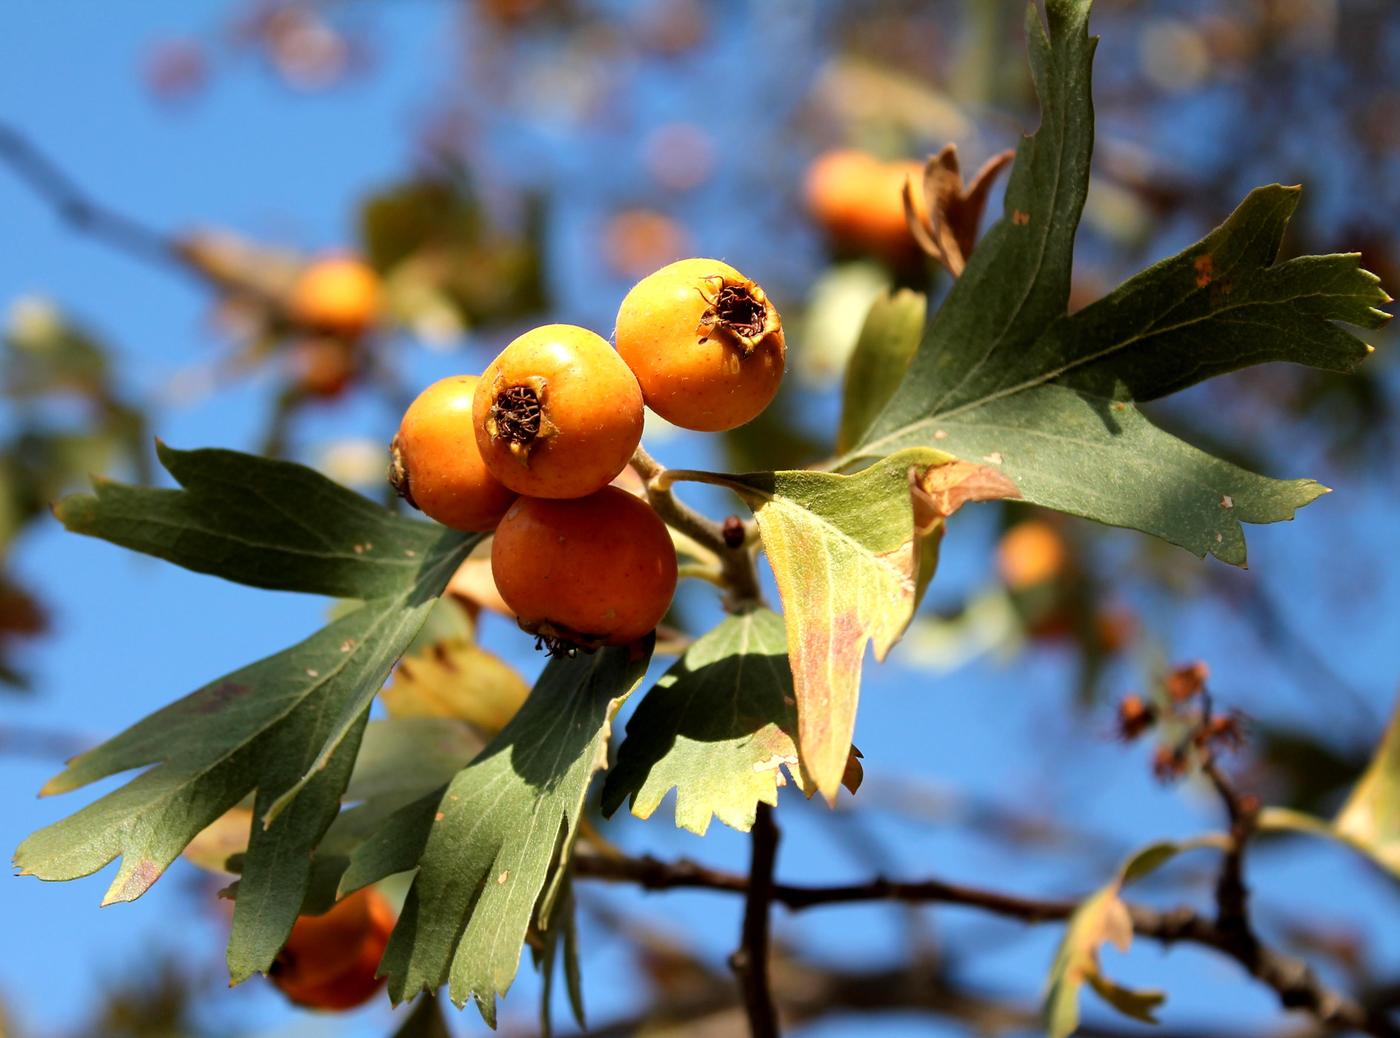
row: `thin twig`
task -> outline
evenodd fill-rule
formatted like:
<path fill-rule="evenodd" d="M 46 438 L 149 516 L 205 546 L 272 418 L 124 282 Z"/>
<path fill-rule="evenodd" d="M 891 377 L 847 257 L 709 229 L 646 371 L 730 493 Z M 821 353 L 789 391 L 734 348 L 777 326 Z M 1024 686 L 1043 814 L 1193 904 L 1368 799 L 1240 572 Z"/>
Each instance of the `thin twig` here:
<path fill-rule="evenodd" d="M 769 958 L 770 907 L 774 889 L 773 875 L 779 835 L 770 805 L 759 802 L 751 834 L 752 848 L 740 947 L 730 956 L 730 964 L 739 980 L 752 1038 L 779 1038 L 777 1014 L 770 985 Z"/>
<path fill-rule="evenodd" d="M 187 269 L 173 242 L 165 235 L 95 202 L 66 174 L 13 126 L 0 123 L 0 160 L 50 205 L 59 218 L 76 229 L 145 261 Z"/>
<path fill-rule="evenodd" d="M 639 445 L 631 460 L 631 465 L 643 480 L 648 500 L 652 507 L 667 524 L 713 552 L 720 562 L 722 583 L 727 589 L 725 605 L 732 612 L 740 612 L 762 603 L 763 599 L 758 577 L 756 559 L 757 543 L 753 537 L 745 537 L 743 543 L 733 547 L 726 542 L 722 526 L 681 502 L 672 492 L 666 479 L 667 469 Z"/>
<path fill-rule="evenodd" d="M 1209 947 L 1239 962 L 1251 975 L 1274 991 L 1283 1007 L 1306 1010 L 1327 1025 L 1350 1028 L 1381 1038 L 1400 1038 L 1400 1027 L 1384 1011 L 1368 1009 L 1348 996 L 1326 987 L 1304 961 L 1271 949 L 1256 940 L 1247 950 L 1215 921 L 1187 907 L 1163 911 L 1140 905 L 1128 906 L 1136 935 L 1166 944 L 1181 942 Z M 935 880 L 901 883 L 879 878 L 861 884 L 822 887 L 773 884 L 770 899 L 793 910 L 836 904 L 890 901 L 955 904 L 1030 923 L 1066 921 L 1079 905 L 1077 900 L 1037 899 Z M 693 888 L 748 895 L 748 878 L 685 861 L 670 863 L 648 857 L 607 860 L 582 852 L 574 857 L 574 870 L 579 877 L 634 883 L 651 890 Z"/>

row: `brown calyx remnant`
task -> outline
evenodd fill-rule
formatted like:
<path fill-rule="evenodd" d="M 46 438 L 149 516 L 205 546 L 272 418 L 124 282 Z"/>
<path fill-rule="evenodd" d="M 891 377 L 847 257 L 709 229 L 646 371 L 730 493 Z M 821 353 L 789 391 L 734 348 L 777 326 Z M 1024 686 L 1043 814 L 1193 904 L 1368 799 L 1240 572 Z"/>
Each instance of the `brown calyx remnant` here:
<path fill-rule="evenodd" d="M 555 430 L 545 411 L 545 383 L 543 379 L 531 378 L 522 383 L 499 389 L 494 397 L 485 422 L 486 431 L 492 438 L 505 440 L 511 453 L 524 464 L 528 464 L 529 453 L 538 442 L 552 435 Z"/>
<path fill-rule="evenodd" d="M 591 654 L 606 644 L 606 636 L 577 632 L 564 625 L 548 621 L 538 621 L 532 622 L 519 619 L 517 621 L 522 630 L 535 636 L 537 650 L 544 649 L 550 657 L 573 657 L 580 651 Z"/>
<path fill-rule="evenodd" d="M 740 348 L 746 356 L 754 351 L 767 337 L 781 332 L 781 320 L 776 309 L 759 286 L 751 281 L 730 279 L 716 275 L 707 280 L 718 283 L 717 289 L 712 289 L 712 294 L 702 292 L 708 305 L 702 314 L 698 331 L 701 341 L 720 335 Z"/>
<path fill-rule="evenodd" d="M 396 435 L 390 443 L 390 462 L 388 470 L 388 481 L 398 496 L 404 500 L 409 506 L 418 509 L 411 492 L 409 472 L 404 461 L 399 436 Z"/>

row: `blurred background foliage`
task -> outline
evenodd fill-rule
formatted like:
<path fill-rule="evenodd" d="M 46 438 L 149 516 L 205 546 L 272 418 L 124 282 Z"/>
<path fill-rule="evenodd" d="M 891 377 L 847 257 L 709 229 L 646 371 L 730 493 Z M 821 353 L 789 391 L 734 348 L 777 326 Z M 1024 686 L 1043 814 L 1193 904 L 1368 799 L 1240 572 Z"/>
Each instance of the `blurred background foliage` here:
<path fill-rule="evenodd" d="M 514 333 L 551 318 L 607 330 L 629 283 L 670 260 L 694 253 L 732 257 L 779 302 L 795 345 L 784 393 L 758 421 L 725 435 L 714 463 L 735 471 L 802 466 L 831 454 L 843 368 L 871 300 L 896 285 L 941 294 L 947 277 L 914 246 L 898 195 L 905 177 L 950 140 L 971 171 L 1033 126 L 1035 105 L 1022 55 L 1022 4 L 976 0 L 852 0 L 809 4 L 752 0 L 434 0 L 442 9 L 442 44 L 403 129 L 411 158 L 393 181 L 370 186 L 345 224 L 355 232 L 329 255 L 217 226 L 155 228 L 99 190 L 102 169 L 52 166 L 42 140 L 0 131 L 0 158 L 78 235 L 96 236 L 162 276 L 192 277 L 208 298 L 208 343 L 167 386 L 138 392 L 122 372 L 124 348 L 104 339 L 101 298 L 61 305 L 9 292 L 0 381 L 6 401 L 0 448 L 0 683 L 42 697 L 29 675 L 49 625 L 44 591 L 8 566 L 52 501 L 96 472 L 146 481 L 163 411 L 211 406 L 238 379 L 258 379 L 271 400 L 260 449 L 307 461 L 370 494 L 384 495 L 382 447 L 361 428 L 320 443 L 303 434 L 309 420 L 369 401 L 396 416 L 416 391 L 424 353 L 475 371 Z M 1139 268 L 1205 234 L 1257 183 L 1303 182 L 1307 192 L 1285 248 L 1291 253 L 1357 251 L 1393 292 L 1400 283 L 1400 23 L 1391 0 L 1100 0 L 1092 26 L 1103 38 L 1094 75 L 1098 130 L 1093 183 L 1075 261 L 1073 306 L 1089 303 Z M 904 664 L 932 676 L 954 673 L 986 654 L 1037 667 L 1048 654 L 1074 661 L 1066 697 L 1095 725 L 1129 673 L 1162 673 L 1174 650 L 1172 617 L 1207 610 L 1276 662 L 1268 681 L 1293 681 L 1331 703 L 1325 725 L 1288 713 L 1252 717 L 1242 767 L 1271 803 L 1326 813 L 1359 775 L 1375 742 L 1389 689 L 1359 688 L 1306 617 L 1250 576 L 1219 565 L 1185 565 L 1178 549 L 1010 504 L 1000 507 L 986 566 L 934 590 L 902 649 Z M 1273 475 L 1316 473 L 1393 498 L 1400 378 L 1384 335 L 1372 360 L 1349 378 L 1281 365 L 1214 380 L 1151 409 L 1154 420 L 1209 450 Z M 205 105 L 244 77 L 269 78 L 290 93 L 335 96 L 376 75 L 388 5 L 336 0 L 239 0 L 210 8 L 205 32 L 173 38 L 152 17 L 147 51 L 131 73 L 170 119 L 197 122 Z M 136 978 L 104 984 L 100 1008 L 76 1033 L 127 1036 L 238 1034 L 205 1026 L 192 1008 L 221 984 L 217 948 L 206 963 L 160 961 Z M 628 936 L 649 983 L 634 998 L 639 1021 L 656 1005 L 712 1007 L 679 1033 L 720 1034 L 729 981 L 633 915 L 585 901 L 592 925 Z M 983 836 L 1030 849 L 1061 842 L 1092 851 L 1094 839 L 1047 817 L 887 788 L 881 807 L 979 827 Z M 1305 592 L 1346 612 L 1368 591 L 1346 583 L 1392 550 L 1394 523 L 1381 529 L 1339 528 L 1333 551 L 1354 557 Z M 3 727 L 0 749 L 46 756 L 62 752 L 63 735 Z M 1299 928 L 1297 941 L 1365 971 L 1345 938 Z M 823 1013 L 856 1004 L 856 993 L 828 975 Z M 465 572 L 457 589 L 472 612 L 490 595 Z M 780 987 L 811 967 L 795 956 L 779 963 Z M 470 625 L 443 634 L 454 653 L 470 651 Z M 648 443 L 682 437 L 649 416 Z M 933 966 L 925 995 L 948 979 Z M 1310 513 L 1293 534 L 1313 537 Z"/>

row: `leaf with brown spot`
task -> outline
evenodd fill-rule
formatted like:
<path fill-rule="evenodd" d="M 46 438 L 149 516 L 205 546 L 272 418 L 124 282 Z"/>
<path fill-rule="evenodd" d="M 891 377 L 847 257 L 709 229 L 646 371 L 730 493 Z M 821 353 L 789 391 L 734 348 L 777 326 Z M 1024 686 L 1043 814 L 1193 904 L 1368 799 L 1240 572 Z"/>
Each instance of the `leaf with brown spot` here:
<path fill-rule="evenodd" d="M 1041 113 L 1040 128 L 1020 143 L 1007 185 L 1003 218 L 986 232 L 930 323 L 900 387 L 836 468 L 850 471 L 899 450 L 932 445 L 967 461 L 997 458 L 1027 502 L 1156 535 L 1196 553 L 1243 565 L 1246 556 L 1243 524 L 1280 522 L 1326 491 L 1312 480 L 1280 480 L 1258 475 L 1193 447 L 1151 424 L 1135 402 L 1159 399 L 1202 380 L 1263 362 L 1285 361 L 1337 372 L 1351 371 L 1369 349 L 1347 326 L 1370 329 L 1386 323 L 1389 297 L 1355 255 L 1280 257 L 1281 245 L 1300 190 L 1275 184 L 1252 192 L 1224 223 L 1196 245 L 1143 271 L 1091 306 L 1068 315 L 1075 237 L 1087 192 L 1094 133 L 1091 76 L 1095 40 L 1087 34 L 1089 0 L 1046 0 L 1044 22 L 1036 5 L 1027 6 L 1027 38 Z M 932 173 L 934 194 L 951 191 L 953 155 L 946 151 Z M 1232 509 L 1214 507 L 1224 496 L 1235 502 Z"/>
<path fill-rule="evenodd" d="M 456 774 L 435 807 L 431 799 L 417 801 L 386 821 L 380 833 L 356 851 L 342 885 L 344 890 L 383 878 L 383 871 L 417 867 L 417 875 L 380 966 L 395 1002 L 448 984 L 450 997 L 460 1006 L 472 998 L 488 1022 L 494 1024 L 496 996 L 508 988 L 518 969 L 523 942 L 530 926 L 548 919 L 561 888 L 559 871 L 566 865 L 590 781 L 605 761 L 611 720 L 618 707 L 644 676 L 652 648 L 649 644 L 552 659 L 519 712 L 470 764 Z"/>
<path fill-rule="evenodd" d="M 463 557 L 478 539 L 399 517 L 328 482 L 307 468 L 223 451 L 164 452 L 187 489 L 173 491 L 102 484 L 96 498 L 72 498 L 84 531 L 132 547 L 155 546 L 163 557 L 253 583 L 307 590 L 380 592 L 296 645 L 214 681 L 75 759 L 43 788 L 47 794 L 66 792 L 110 776 L 141 769 L 131 781 L 27 838 L 14 855 L 21 872 L 56 881 L 88 875 L 122 858 L 104 903 L 138 898 L 206 827 L 254 792 L 254 808 L 227 956 L 234 982 L 266 969 L 286 938 L 310 887 L 316 850 L 337 816 L 373 699 Z M 357 555 L 348 546 L 370 540 L 377 545 L 407 543 L 421 546 L 411 563 L 383 560 L 368 552 Z M 328 517 L 327 541 L 317 547 L 307 505 L 345 505 L 347 495 L 356 502 L 345 515 Z M 260 509 L 270 515 L 240 538 L 238 523 Z M 359 539 L 334 536 L 354 527 Z"/>
<path fill-rule="evenodd" d="M 968 468 L 932 477 L 935 496 L 916 488 L 931 467 L 953 460 L 938 451 L 926 448 L 904 451 L 853 475 L 798 471 L 729 476 L 699 473 L 672 473 L 676 478 L 706 481 L 731 488 L 751 503 L 783 603 L 798 722 L 800 764 L 822 795 L 833 801 L 845 774 L 852 741 L 864 650 L 869 643 L 882 660 L 909 624 L 931 569 L 925 564 L 943 521 L 935 516 L 939 479 L 950 481 L 943 499 L 949 505 L 960 496 L 955 486 L 965 485 L 968 495 L 987 491 L 987 477 Z"/>

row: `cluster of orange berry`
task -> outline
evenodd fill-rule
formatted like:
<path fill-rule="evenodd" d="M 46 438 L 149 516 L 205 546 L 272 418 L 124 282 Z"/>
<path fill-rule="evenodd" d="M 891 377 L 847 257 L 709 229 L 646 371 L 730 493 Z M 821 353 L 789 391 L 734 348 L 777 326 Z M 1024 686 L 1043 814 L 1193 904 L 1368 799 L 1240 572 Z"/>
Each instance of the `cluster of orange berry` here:
<path fill-rule="evenodd" d="M 429 386 L 409 407 L 391 447 L 390 482 L 408 502 L 442 524 L 464 531 L 495 531 L 490 560 L 497 588 L 524 628 L 554 650 L 629 644 L 652 631 L 668 609 L 677 581 L 676 553 L 665 524 L 645 502 L 610 483 L 626 468 L 641 439 L 645 405 L 676 426 L 715 432 L 744 424 L 763 410 L 776 393 L 784 373 L 785 343 L 780 316 L 760 286 L 716 259 L 687 259 L 668 265 L 635 284 L 620 305 L 613 345 L 587 329 L 562 323 L 535 328 L 512 341 L 480 376 L 450 376 Z"/>

